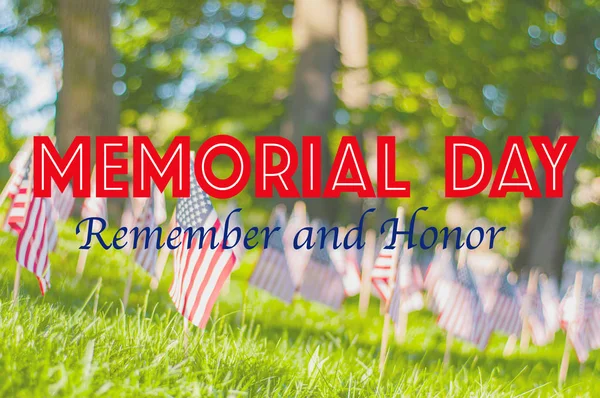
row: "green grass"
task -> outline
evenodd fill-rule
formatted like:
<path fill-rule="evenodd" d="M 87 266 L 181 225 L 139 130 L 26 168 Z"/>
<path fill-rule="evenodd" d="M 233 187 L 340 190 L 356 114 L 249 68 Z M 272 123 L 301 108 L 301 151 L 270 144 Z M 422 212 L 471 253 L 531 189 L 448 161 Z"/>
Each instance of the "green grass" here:
<path fill-rule="evenodd" d="M 246 284 L 251 265 L 246 265 L 235 274 L 229 294 L 222 296 L 212 314 L 212 319 L 205 331 L 191 327 L 187 350 L 183 344 L 183 320 L 171 304 L 167 291 L 172 275 L 169 268 L 157 292 L 148 291 L 149 277 L 137 269 L 130 304 L 124 315 L 120 302 L 128 270 L 125 255 L 112 251 L 92 250 L 83 278 L 76 280 L 77 242 L 72 224 L 62 228 L 59 252 L 52 255 L 52 289 L 41 299 L 34 276 L 24 270 L 19 303 L 11 308 L 11 293 L 15 269 L 14 252 L 15 238 L 5 234 L 0 235 L 2 265 L 0 269 L 0 397 L 95 396 L 207 396 L 224 397 L 247 396 L 341 397 L 402 396 L 600 396 L 600 356 L 595 352 L 582 371 L 573 357 L 567 384 L 560 390 L 557 385 L 558 364 L 562 354 L 564 335 L 558 333 L 555 344 L 542 348 L 533 347 L 526 353 L 503 358 L 502 353 L 506 337 L 496 335 L 485 353 L 480 353 L 467 344 L 455 343 L 451 365 L 446 371 L 441 364 L 446 339 L 429 312 L 410 314 L 407 344 L 400 346 L 392 342 L 385 373 L 381 378 L 377 370 L 382 319 L 378 314 L 378 302 L 373 299 L 368 318 L 359 318 L 356 300 L 349 300 L 340 314 L 298 298 L 290 307 Z M 92 313 L 93 297 L 87 301 L 99 277 L 103 278 L 98 315 Z"/>

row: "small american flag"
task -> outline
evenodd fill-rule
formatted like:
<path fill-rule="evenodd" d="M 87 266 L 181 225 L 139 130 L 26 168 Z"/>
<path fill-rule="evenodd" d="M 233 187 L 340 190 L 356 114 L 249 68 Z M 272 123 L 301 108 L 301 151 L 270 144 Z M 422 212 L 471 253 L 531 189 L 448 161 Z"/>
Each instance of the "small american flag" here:
<path fill-rule="evenodd" d="M 273 210 L 270 223 L 271 231 L 276 228 L 280 228 L 270 236 L 268 247 L 263 250 L 248 283 L 256 287 L 266 291 L 279 298 L 284 302 L 291 303 L 296 289 L 287 263 L 282 236 L 285 228 L 285 210 L 279 207 Z"/>
<path fill-rule="evenodd" d="M 12 200 L 16 197 L 19 192 L 19 189 L 23 181 L 26 172 L 28 171 L 31 160 L 31 152 L 29 151 L 26 158 L 22 157 L 26 154 L 21 155 L 21 150 L 13 160 L 11 164 L 11 176 L 7 184 L 7 197 Z M 14 164 L 15 168 L 12 167 L 16 160 L 19 166 L 15 165 Z M 10 230 L 7 224 L 5 230 Z"/>
<path fill-rule="evenodd" d="M 554 333 L 548 330 L 544 314 L 542 300 L 538 290 L 534 295 L 529 294 L 525 295 L 524 300 L 528 300 L 528 302 L 523 304 L 523 313 L 529 307 L 529 312 L 524 314 L 528 326 L 531 332 L 531 339 L 534 345 L 539 346 L 543 346 L 552 342 L 554 337 Z"/>
<path fill-rule="evenodd" d="M 438 249 L 427 270 L 424 281 L 424 287 L 428 294 L 428 308 L 434 313 L 438 314 L 442 311 L 444 306 L 449 300 L 453 284 L 457 279 L 455 266 L 454 266 L 451 254 L 449 250 L 444 250 Z"/>
<path fill-rule="evenodd" d="M 11 190 L 9 196 L 12 200 L 6 220 L 5 229 L 18 235 L 23 228 L 26 218 L 26 208 L 30 201 L 30 195 L 29 191 L 30 183 L 29 177 L 31 162 L 31 156 L 27 161 L 27 162 L 18 173 L 20 174 L 12 174 L 17 177 L 12 181 Z"/>
<path fill-rule="evenodd" d="M 391 291 L 390 280 L 393 276 L 393 259 L 395 248 L 388 248 L 392 243 L 394 232 L 392 226 L 387 234 L 382 247 L 375 261 L 371 274 L 371 281 L 381 300 L 386 302 L 390 300 L 392 292 Z M 395 245 L 402 245 L 403 243 L 402 239 L 395 241 Z"/>
<path fill-rule="evenodd" d="M 158 225 L 155 219 L 155 205 L 154 198 L 150 197 L 145 202 L 144 208 L 138 218 L 137 225 L 140 231 L 140 235 L 134 255 L 134 261 L 152 276 L 157 276 L 156 264 L 158 254 L 159 234 L 154 232 Z"/>
<path fill-rule="evenodd" d="M 51 201 L 53 208 L 55 211 L 58 219 L 63 221 L 67 220 L 70 216 L 75 203 L 75 199 L 73 195 L 73 192 L 71 184 L 68 184 L 62 193 L 54 183 L 52 189 Z"/>
<path fill-rule="evenodd" d="M 295 237 L 301 229 L 309 226 L 305 206 L 301 205 L 297 203 L 292 212 L 286 226 L 283 236 L 283 242 L 287 260 L 295 286 L 298 288 L 302 283 L 304 272 L 311 254 L 311 252 L 305 246 L 295 250 L 293 246 Z"/>
<path fill-rule="evenodd" d="M 307 266 L 304 275 L 303 283 L 300 288 L 300 294 L 309 301 L 314 301 L 319 302 L 335 309 L 339 309 L 345 298 L 345 292 L 342 277 L 333 265 L 329 256 L 327 246 L 332 244 L 331 238 L 325 242 L 325 247 L 321 248 L 319 242 L 314 246 Z M 313 231 L 318 231 L 321 226 L 313 222 Z"/>
<path fill-rule="evenodd" d="M 552 336 L 560 329 L 559 309 L 560 303 L 560 296 L 558 288 L 558 284 L 555 279 L 548 278 L 544 275 L 540 275 L 539 285 L 540 297 L 543 315 L 544 315 L 545 327 L 548 333 Z"/>
<path fill-rule="evenodd" d="M 338 272 L 342 277 L 345 293 L 347 297 L 355 296 L 360 293 L 361 281 L 358 263 L 357 250 L 355 246 L 346 251 L 342 246 L 335 250 L 331 244 L 327 246 L 328 253 L 333 264 Z"/>
<path fill-rule="evenodd" d="M 224 242 L 220 242 L 214 250 L 211 246 L 211 239 L 223 235 L 223 228 L 209 197 L 198 185 L 194 173 L 193 160 L 189 169 L 191 181 L 190 197 L 178 199 L 176 213 L 177 224 L 183 230 L 178 239 L 180 245 L 174 250 L 174 279 L 169 291 L 171 297 L 178 311 L 193 324 L 201 328 L 205 327 L 209 319 L 212 308 L 217 299 L 223 284 L 229 276 L 236 261 L 233 251 L 224 248 Z M 201 248 L 199 234 L 192 233 L 199 228 L 203 228 L 205 232 L 205 238 Z"/>
<path fill-rule="evenodd" d="M 484 272 L 473 272 L 474 279 L 482 305 L 486 313 L 490 313 L 497 299 L 502 282 L 502 276 L 497 272 L 486 273 Z M 470 268 L 474 270 L 478 268 Z"/>
<path fill-rule="evenodd" d="M 491 332 L 489 321 L 482 306 L 473 277 L 467 265 L 457 268 L 457 280 L 452 283 L 452 293 L 438 318 L 438 325 L 457 337 L 475 344 L 482 351 L 487 345 Z"/>
<path fill-rule="evenodd" d="M 30 176 L 30 170 L 31 162 L 28 162 L 19 191 L 13 202 L 8 221 L 12 229 L 18 233 L 18 239 L 16 249 L 16 259 L 19 264 L 36 275 L 38 279 L 42 296 L 50 286 L 50 266 L 48 254 L 52 247 L 51 245 L 56 243 L 56 229 L 54 225 L 53 211 L 50 198 L 33 197 L 29 188 L 31 183 Z"/>
<path fill-rule="evenodd" d="M 567 335 L 580 363 L 584 363 L 589 358 L 589 354 L 591 350 L 591 344 L 587 333 L 588 329 L 586 324 L 591 317 L 593 305 L 592 301 L 588 299 L 583 288 L 578 300 L 575 299 L 574 288 L 570 287 L 567 292 L 560 305 L 560 319 L 562 328 L 567 332 Z"/>
<path fill-rule="evenodd" d="M 501 278 L 501 282 L 495 300 L 494 304 L 490 312 L 490 317 L 491 327 L 495 330 L 511 335 L 518 335 L 522 329 L 521 308 L 521 300 L 517 288 L 511 281 L 516 275 L 507 271 Z"/>
<path fill-rule="evenodd" d="M 423 296 L 420 289 L 420 285 L 412 263 L 412 251 L 404 246 L 398 267 L 398 272 L 396 280 L 396 284 L 390 304 L 389 313 L 394 323 L 398 323 L 399 312 L 408 313 L 421 310 L 424 306 Z"/>
<path fill-rule="evenodd" d="M 28 193 L 28 189 L 31 183 L 29 176 L 32 158 L 29 156 L 24 165 L 21 165 L 19 170 L 13 174 L 9 183 L 10 185 L 8 197 L 12 200 L 8 213 L 4 229 L 18 235 L 21 231 L 25 222 L 26 214 L 26 208 L 30 200 L 30 196 Z M 57 244 L 58 236 L 56 226 L 56 222 L 58 215 L 54 206 L 54 201 L 51 199 L 47 201 L 50 208 L 50 217 L 52 222 L 48 222 L 48 230 L 46 233 L 48 237 L 48 245 L 50 250 L 54 250 Z"/>
<path fill-rule="evenodd" d="M 589 337 L 590 348 L 593 350 L 600 348 L 600 292 L 596 292 L 592 297 L 590 304 L 590 312 L 587 327 L 587 333 Z"/>
<path fill-rule="evenodd" d="M 90 196 L 85 199 L 82 206 L 82 210 L 81 214 L 82 218 L 86 218 L 95 217 L 105 219 L 103 220 L 108 221 L 107 212 L 107 202 L 106 198 L 96 197 L 96 170 L 94 169 L 91 180 L 91 185 Z"/>

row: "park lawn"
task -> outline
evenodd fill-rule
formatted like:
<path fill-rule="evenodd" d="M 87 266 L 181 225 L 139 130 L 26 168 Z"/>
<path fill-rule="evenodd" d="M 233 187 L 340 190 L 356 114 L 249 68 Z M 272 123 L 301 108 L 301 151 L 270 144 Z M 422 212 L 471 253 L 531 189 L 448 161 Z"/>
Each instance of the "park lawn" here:
<path fill-rule="evenodd" d="M 192 326 L 187 347 L 184 343 L 182 318 L 174 309 L 167 293 L 173 275 L 168 268 L 157 292 L 148 290 L 150 279 L 141 269 L 136 269 L 131 299 L 125 315 L 120 302 L 128 272 L 128 263 L 124 253 L 95 248 L 90 254 L 84 276 L 78 281 L 75 272 L 79 243 L 74 234 L 74 223 L 62 227 L 58 252 L 52 255 L 52 287 L 46 297 L 41 297 L 34 277 L 24 270 L 18 306 L 11 307 L 11 293 L 15 269 L 14 250 L 16 238 L 3 232 L 0 239 L 0 397 L 95 396 L 207 396 L 224 397 L 247 396 L 341 397 L 404 396 L 600 396 L 600 356 L 595 352 L 582 370 L 572 355 L 569 380 L 561 390 L 557 385 L 557 374 L 565 336 L 559 333 L 553 345 L 542 348 L 533 347 L 525 354 L 516 353 L 508 358 L 501 357 L 506 337 L 495 334 L 486 352 L 481 353 L 467 344 L 454 343 L 451 366 L 446 371 L 441 364 L 446 336 L 435 324 L 433 315 L 425 311 L 410 315 L 407 342 L 400 346 L 392 342 L 385 373 L 381 378 L 377 369 L 382 321 L 377 300 L 373 299 L 368 317 L 363 319 L 357 314 L 357 300 L 349 299 L 340 314 L 298 298 L 292 305 L 286 305 L 246 283 L 256 253 L 250 253 L 247 264 L 234 274 L 229 292 L 221 297 L 213 311 L 211 321 L 204 332 Z M 96 317 L 92 311 L 94 298 L 91 294 L 101 276 L 103 280 Z"/>

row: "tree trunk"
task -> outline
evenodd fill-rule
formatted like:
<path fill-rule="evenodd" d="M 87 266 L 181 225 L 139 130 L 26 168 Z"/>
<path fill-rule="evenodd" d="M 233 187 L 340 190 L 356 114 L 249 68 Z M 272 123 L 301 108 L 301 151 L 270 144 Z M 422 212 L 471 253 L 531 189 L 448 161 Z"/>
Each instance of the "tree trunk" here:
<path fill-rule="evenodd" d="M 370 92 L 370 77 L 368 67 L 368 35 L 366 15 L 361 0 L 342 0 L 340 15 L 340 45 L 341 59 L 344 70 L 340 98 L 349 109 L 365 110 L 369 106 Z"/>
<path fill-rule="evenodd" d="M 339 45 L 341 56 L 341 63 L 343 67 L 342 84 L 339 97 L 351 113 L 351 120 L 354 125 L 356 118 L 362 119 L 363 115 L 370 103 L 370 75 L 368 67 L 368 30 L 366 14 L 361 0 L 341 0 L 339 37 Z M 357 214 L 361 214 L 367 207 L 383 207 L 383 200 L 375 198 L 364 201 L 355 194 L 349 194 L 345 196 L 348 206 L 348 211 L 344 212 L 345 219 L 338 221 L 356 222 Z M 367 164 L 369 164 L 376 155 L 374 143 L 367 142 L 371 135 L 363 131 L 362 121 L 361 119 L 352 132 L 357 137 Z M 373 216 L 366 219 L 366 225 L 374 224 Z M 376 175 L 371 175 L 371 180 L 376 182 Z M 378 208 L 377 215 L 381 214 L 384 209 Z"/>
<path fill-rule="evenodd" d="M 116 135 L 118 123 L 118 103 L 113 91 L 113 81 L 112 70 L 114 59 L 111 43 L 110 0 L 59 0 L 59 23 L 62 35 L 64 54 L 64 61 L 62 77 L 62 87 L 58 95 L 56 130 L 58 149 L 64 154 L 76 135 L 96 136 L 101 135 Z M 95 151 L 94 140 L 92 140 L 92 160 L 95 160 Z"/>
<path fill-rule="evenodd" d="M 542 272 L 561 280 L 568 242 L 569 224 L 573 209 L 571 200 L 576 184 L 575 174 L 587 151 L 587 142 L 592 136 L 594 128 L 600 109 L 587 110 L 585 117 L 575 118 L 582 122 L 570 130 L 574 133 L 580 135 L 580 139 L 564 171 L 563 196 L 559 198 L 536 198 L 525 202 L 521 235 L 521 244 L 519 253 L 515 261 L 515 269 L 521 271 L 537 267 Z M 542 133 L 549 136 L 552 140 L 556 139 L 561 126 L 561 119 L 556 115 L 547 115 L 544 122 Z M 545 173 L 539 165 L 536 174 L 542 194 L 545 190 Z"/>
<path fill-rule="evenodd" d="M 327 133 L 333 125 L 333 115 L 336 99 L 334 91 L 332 76 L 336 69 L 338 54 L 336 50 L 339 10 L 338 0 L 296 0 L 293 23 L 294 44 L 299 57 L 295 73 L 294 89 L 291 100 L 290 118 L 282 130 L 282 135 L 292 141 L 298 149 L 301 157 L 301 142 L 304 135 L 320 136 L 322 140 L 322 166 L 321 178 L 323 187 L 327 180 L 331 164 L 331 158 Z M 335 200 L 306 199 L 308 214 L 312 217 L 331 222 L 335 220 L 338 207 Z M 294 180 L 300 190 L 302 164 L 301 163 Z M 290 209 L 293 201 L 286 201 Z"/>

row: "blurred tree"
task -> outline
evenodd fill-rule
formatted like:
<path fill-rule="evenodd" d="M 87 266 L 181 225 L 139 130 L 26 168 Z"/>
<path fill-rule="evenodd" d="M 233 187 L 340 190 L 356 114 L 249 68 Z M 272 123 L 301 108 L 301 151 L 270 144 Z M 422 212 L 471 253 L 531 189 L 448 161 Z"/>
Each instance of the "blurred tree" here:
<path fill-rule="evenodd" d="M 540 50 L 546 52 L 552 61 L 544 72 L 548 81 L 539 90 L 556 85 L 559 95 L 554 98 L 547 96 L 539 98 L 538 102 L 542 120 L 539 133 L 550 137 L 554 141 L 561 133 L 579 136 L 579 142 L 564 172 L 563 196 L 559 198 L 538 198 L 524 201 L 524 211 L 521 232 L 520 250 L 514 264 L 516 269 L 525 270 L 535 267 L 560 279 L 569 244 L 570 221 L 574 212 L 573 201 L 573 194 L 577 186 L 576 172 L 591 154 L 589 150 L 600 113 L 600 80 L 589 70 L 596 70 L 600 59 L 600 48 L 594 48 L 594 42 L 600 35 L 600 27 L 598 23 L 600 12 L 600 2 L 587 2 L 573 1 L 561 4 L 551 2 L 545 7 L 540 7 L 540 15 L 543 11 L 546 22 L 550 19 L 554 28 L 540 29 L 539 37 L 544 33 L 551 38 L 550 43 L 540 46 Z M 539 166 L 536 173 L 541 190 L 544 190 L 546 174 Z M 538 36 L 538 31 L 530 32 L 530 36 Z M 529 30 L 538 26 L 532 23 Z"/>
<path fill-rule="evenodd" d="M 422 184 L 413 184 L 411 203 L 416 200 L 438 210 L 454 203 L 436 196 L 432 189 L 441 185 L 438 176 L 443 175 L 443 160 L 426 153 L 442 153 L 443 134 L 470 134 L 486 142 L 496 163 L 508 135 L 555 134 L 576 134 L 582 136 L 577 151 L 565 175 L 565 196 L 559 200 L 523 200 L 520 194 L 508 195 L 506 199 L 492 200 L 475 197 L 459 201 L 473 220 L 482 216 L 515 230 L 519 229 L 518 205 L 529 209 L 537 216 L 525 224 L 521 240 L 515 239 L 508 254 L 516 255 L 520 245 L 522 251 L 514 266 L 521 269 L 538 265 L 549 273 L 560 277 L 566 249 L 576 172 L 581 162 L 598 161 L 598 155 L 589 144 L 598 111 L 595 104 L 600 83 L 598 71 L 600 49 L 598 17 L 600 5 L 598 1 L 538 2 L 527 3 L 490 1 L 474 2 L 447 1 L 443 3 L 417 2 L 404 3 L 370 0 L 369 4 L 375 11 L 371 23 L 375 50 L 371 56 L 376 84 L 384 82 L 388 87 L 374 103 L 379 106 L 380 124 L 396 119 L 409 138 L 399 146 L 404 155 L 410 147 L 416 152 L 410 155 L 418 162 L 426 159 L 417 173 Z M 596 219 L 597 209 L 589 208 L 586 218 Z M 527 255 L 529 243 L 538 249 Z M 447 207 L 453 213 L 456 207 Z"/>
<path fill-rule="evenodd" d="M 56 127 L 57 145 L 63 154 L 77 135 L 89 135 L 93 137 L 101 135 L 116 135 L 118 123 L 118 106 L 117 99 L 113 92 L 113 81 L 112 70 L 114 63 L 114 56 L 111 43 L 110 2 L 106 0 L 60 0 L 58 5 L 59 25 L 61 31 L 64 51 L 62 81 L 62 86 L 58 95 Z"/>
<path fill-rule="evenodd" d="M 370 76 L 368 66 L 368 27 L 364 8 L 361 0 L 341 0 L 340 20 L 339 25 L 340 32 L 339 45 L 341 56 L 341 62 L 344 69 L 343 73 L 340 97 L 346 107 L 364 112 L 369 107 L 370 93 Z"/>
<path fill-rule="evenodd" d="M 331 160 L 328 133 L 333 126 L 333 113 L 336 101 L 332 77 L 337 67 L 338 55 L 336 47 L 339 23 L 339 0 L 295 0 L 293 27 L 294 46 L 298 54 L 292 96 L 290 100 L 289 119 L 282 128 L 282 135 L 293 142 L 301 156 L 302 137 L 306 135 L 320 136 L 322 140 L 322 160 L 321 179 L 323 187 L 329 175 Z M 340 202 L 334 200 L 306 199 L 308 212 L 311 216 L 330 222 L 335 221 Z M 297 187 L 301 187 L 301 166 L 294 179 Z M 291 206 L 294 200 L 290 200 L 286 203 Z"/>
<path fill-rule="evenodd" d="M 363 131 L 365 113 L 370 103 L 370 75 L 368 67 L 368 27 L 364 8 L 361 0 L 341 0 L 339 31 L 339 46 L 342 66 L 341 77 L 342 75 L 339 97 L 350 113 L 350 118 L 353 122 L 353 129 L 349 132 L 357 136 L 367 163 L 374 161 L 376 155 L 373 137 L 376 133 L 372 129 L 369 133 Z M 363 211 L 364 201 L 354 195 L 347 195 L 349 204 L 353 207 L 347 212 L 352 215 L 359 214 Z M 375 176 L 371 174 L 372 181 L 376 181 Z"/>

